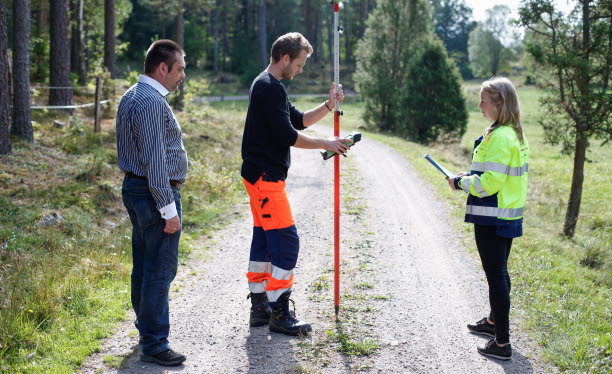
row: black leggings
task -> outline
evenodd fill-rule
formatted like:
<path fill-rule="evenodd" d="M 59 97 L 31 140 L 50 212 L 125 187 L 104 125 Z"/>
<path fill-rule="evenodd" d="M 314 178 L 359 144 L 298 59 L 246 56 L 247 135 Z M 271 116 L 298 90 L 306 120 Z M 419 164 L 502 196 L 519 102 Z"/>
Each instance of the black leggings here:
<path fill-rule="evenodd" d="M 509 343 L 509 323 L 510 295 L 511 283 L 507 268 L 507 262 L 510 252 L 512 243 L 512 239 L 505 238 L 501 237 L 496 234 L 496 226 L 475 225 L 475 235 L 476 243 L 489 286 L 489 298 L 491 310 L 490 318 L 495 324 L 495 330 L 496 340 L 498 344 L 502 344 Z"/>

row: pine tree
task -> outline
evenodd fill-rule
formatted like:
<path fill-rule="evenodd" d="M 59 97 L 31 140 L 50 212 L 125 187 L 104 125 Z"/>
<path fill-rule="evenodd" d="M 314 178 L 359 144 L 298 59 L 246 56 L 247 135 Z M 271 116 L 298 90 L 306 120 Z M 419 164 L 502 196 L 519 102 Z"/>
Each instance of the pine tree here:
<path fill-rule="evenodd" d="M 447 57 L 447 52 L 439 39 L 435 38 L 426 43 L 420 55 L 415 59 L 409 68 L 407 86 L 400 103 L 406 110 L 406 115 L 397 132 L 409 139 L 423 143 L 432 142 L 439 138 L 460 138 L 465 132 L 467 125 L 467 114 L 460 76 L 454 62 Z"/>
<path fill-rule="evenodd" d="M 72 105 L 72 89 L 66 87 L 71 87 L 70 76 L 70 44 L 68 38 L 68 7 L 67 0 L 50 0 L 50 60 L 49 64 L 50 70 L 50 86 L 55 87 L 62 87 L 59 89 L 51 89 L 49 95 L 49 105 Z M 66 111 L 71 112 L 71 110 Z"/>
<path fill-rule="evenodd" d="M 556 9 L 553 3 L 547 0 L 525 0 L 520 10 L 520 23 L 533 33 L 525 48 L 537 64 L 546 72 L 537 78 L 537 83 L 545 88 L 549 93 L 540 100 L 546 110 L 540 120 L 548 144 L 561 144 L 563 153 L 574 153 L 574 159 L 571 188 L 563 230 L 564 236 L 573 237 L 579 216 L 584 178 L 584 167 L 590 139 L 601 140 L 605 143 L 612 140 L 612 95 L 610 87 L 610 76 L 612 65 L 612 21 L 611 2 L 605 1 L 581 0 L 573 13 L 565 16 Z"/>
<path fill-rule="evenodd" d="M 357 50 L 357 70 L 355 76 L 357 87 L 365 102 L 364 118 L 367 123 L 374 126 L 383 131 L 396 131 L 400 126 L 405 114 L 401 104 L 402 91 L 408 83 L 408 70 L 411 60 L 418 53 L 422 41 L 433 36 L 433 25 L 428 2 L 424 0 L 409 0 L 405 1 L 387 0 L 380 0 L 375 9 L 370 15 L 367 22 L 366 30 Z"/>
<path fill-rule="evenodd" d="M 29 142 L 34 140 L 30 108 L 30 75 L 29 70 L 30 66 L 29 51 L 30 21 L 30 0 L 13 0 L 13 7 L 14 22 L 13 43 L 13 122 L 11 130 L 13 134 L 22 138 Z"/>
<path fill-rule="evenodd" d="M 117 77 L 116 70 L 116 56 L 115 47 L 116 43 L 115 30 L 115 0 L 105 0 L 104 4 L 104 64 L 106 69 L 110 72 L 110 76 L 113 80 Z"/>
<path fill-rule="evenodd" d="M 3 87 L 0 90 L 0 154 L 11 154 L 10 131 L 10 117 L 9 104 L 10 98 L 7 90 L 9 77 L 8 75 L 9 69 L 7 29 L 7 16 L 6 1 L 0 1 L 0 87 Z"/>

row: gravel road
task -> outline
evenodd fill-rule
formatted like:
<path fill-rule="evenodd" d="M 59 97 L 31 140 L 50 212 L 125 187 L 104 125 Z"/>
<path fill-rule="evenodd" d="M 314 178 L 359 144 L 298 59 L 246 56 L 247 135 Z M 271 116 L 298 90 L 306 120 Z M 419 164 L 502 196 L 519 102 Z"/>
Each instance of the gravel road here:
<path fill-rule="evenodd" d="M 343 196 L 351 196 L 354 211 L 342 217 L 343 295 L 340 317 L 343 322 L 337 326 L 333 312 L 333 277 L 329 270 L 333 265 L 333 161 L 324 162 L 316 151 L 292 150 L 293 164 L 286 184 L 301 242 L 300 258 L 295 273 L 294 298 L 299 317 L 313 323 L 314 334 L 306 340 L 268 332 L 267 327 L 249 328 L 248 323 L 248 289 L 245 276 L 252 223 L 245 194 L 245 203 L 228 213 L 237 216 L 226 227 L 200 242 L 200 248 L 185 265 L 181 265 L 171 296 L 171 343 L 173 348 L 189 357 L 184 366 L 165 368 L 140 362 L 137 341 L 130 321 L 123 323 L 116 334 L 105 342 L 100 353 L 93 356 L 82 369 L 83 373 L 298 373 L 548 373 L 538 361 L 537 346 L 525 339 L 516 326 L 511 326 L 514 360 L 507 362 L 484 358 L 476 352 L 476 346 L 487 341 L 484 337 L 468 334 L 465 324 L 481 318 L 488 313 L 486 283 L 477 258 L 468 252 L 450 225 L 444 204 L 438 200 L 405 159 L 381 143 L 364 138 L 342 163 L 356 175 L 344 177 Z M 341 354 L 333 334 L 339 326 L 351 337 L 369 339 L 379 347 L 374 354 L 363 356 Z M 109 367 L 109 357 L 118 357 L 122 367 Z"/>

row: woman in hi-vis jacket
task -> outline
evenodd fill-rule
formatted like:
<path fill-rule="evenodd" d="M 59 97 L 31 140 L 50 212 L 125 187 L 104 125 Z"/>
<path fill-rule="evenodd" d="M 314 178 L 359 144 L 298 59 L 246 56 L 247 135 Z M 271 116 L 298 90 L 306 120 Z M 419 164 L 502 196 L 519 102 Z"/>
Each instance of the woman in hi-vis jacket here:
<path fill-rule="evenodd" d="M 519 103 L 514 85 L 506 78 L 493 78 L 482 83 L 479 107 L 486 119 L 492 122 L 475 144 L 471 169 L 470 173 L 460 173 L 453 178 L 447 178 L 450 187 L 457 190 L 462 189 L 468 193 L 465 221 L 474 224 L 476 243 L 489 288 L 490 314 L 474 324 L 466 325 L 472 333 L 487 335 L 494 338 L 478 349 L 478 353 L 504 360 L 512 359 L 512 350 L 509 337 L 509 319 L 511 283 L 507 268 L 507 263 L 513 239 L 522 236 L 523 213 L 527 190 L 529 147 L 521 126 Z"/>

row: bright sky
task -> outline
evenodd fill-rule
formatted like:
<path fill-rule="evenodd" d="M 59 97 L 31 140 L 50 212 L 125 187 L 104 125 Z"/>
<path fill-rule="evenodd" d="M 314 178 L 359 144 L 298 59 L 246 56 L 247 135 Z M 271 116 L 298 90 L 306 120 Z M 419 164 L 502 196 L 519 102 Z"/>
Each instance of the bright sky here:
<path fill-rule="evenodd" d="M 507 5 L 511 10 L 514 19 L 518 16 L 518 9 L 521 3 L 521 0 L 466 0 L 466 2 L 473 10 L 473 16 L 476 21 L 480 21 L 484 20 L 486 14 L 485 10 L 491 8 L 496 5 Z M 576 4 L 576 0 L 555 0 L 555 2 L 565 14 L 572 8 L 572 4 Z"/>

